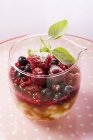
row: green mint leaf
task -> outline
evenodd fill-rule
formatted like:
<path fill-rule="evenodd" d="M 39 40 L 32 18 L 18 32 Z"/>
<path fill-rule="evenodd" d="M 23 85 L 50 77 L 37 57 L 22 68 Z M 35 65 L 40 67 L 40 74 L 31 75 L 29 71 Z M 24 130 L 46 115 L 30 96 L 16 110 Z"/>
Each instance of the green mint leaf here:
<path fill-rule="evenodd" d="M 39 51 L 36 50 L 28 49 L 28 56 L 30 56 Z"/>
<path fill-rule="evenodd" d="M 33 51 L 30 49 L 28 49 L 28 56 L 31 56 Z"/>
<path fill-rule="evenodd" d="M 45 40 L 44 42 L 43 38 L 40 38 L 41 43 L 40 52 L 46 52 L 50 53 L 51 52 L 51 48 L 50 44 L 46 45 Z"/>
<path fill-rule="evenodd" d="M 57 39 L 64 35 L 66 28 L 68 24 L 68 21 L 67 20 L 63 20 L 61 21 L 60 21 L 54 24 L 49 28 L 48 33 L 49 36 L 54 39 Z"/>
<path fill-rule="evenodd" d="M 57 58 L 55 59 L 58 59 L 61 63 L 69 65 L 70 64 L 74 64 L 76 61 L 70 53 L 64 48 L 58 47 L 59 48 L 54 48 L 56 49 L 52 50 L 52 54 Z"/>

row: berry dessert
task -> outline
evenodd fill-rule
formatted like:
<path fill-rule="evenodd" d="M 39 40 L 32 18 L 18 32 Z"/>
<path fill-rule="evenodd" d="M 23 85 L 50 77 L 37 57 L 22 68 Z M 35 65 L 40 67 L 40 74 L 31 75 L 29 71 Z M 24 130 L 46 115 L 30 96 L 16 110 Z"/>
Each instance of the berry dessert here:
<path fill-rule="evenodd" d="M 75 59 L 65 48 L 59 47 L 52 50 L 49 45 L 46 45 L 45 41 L 41 38 L 40 37 L 41 44 L 41 48 L 38 50 L 29 50 L 27 56 L 19 56 L 14 63 L 10 67 L 9 71 L 10 87 L 17 105 L 29 118 L 39 120 L 51 120 L 60 118 L 63 115 L 72 107 L 77 97 L 78 92 L 80 87 L 80 70 L 76 63 Z"/>
<path fill-rule="evenodd" d="M 46 52 L 42 52 L 40 53 L 36 53 L 28 57 L 20 56 L 15 64 L 15 65 L 21 72 L 16 70 L 13 66 L 10 69 L 10 77 L 14 91 L 14 96 L 19 106 L 24 112 L 25 114 L 34 119 L 41 119 L 41 120 L 45 119 L 52 120 L 50 119 L 55 119 L 59 117 L 71 108 L 76 99 L 77 95 L 80 85 L 80 71 L 77 65 L 74 65 L 74 66 L 70 71 L 66 72 L 71 66 L 65 65 L 61 63 L 52 55 Z M 30 75 L 28 77 L 27 73 L 28 74 Z"/>

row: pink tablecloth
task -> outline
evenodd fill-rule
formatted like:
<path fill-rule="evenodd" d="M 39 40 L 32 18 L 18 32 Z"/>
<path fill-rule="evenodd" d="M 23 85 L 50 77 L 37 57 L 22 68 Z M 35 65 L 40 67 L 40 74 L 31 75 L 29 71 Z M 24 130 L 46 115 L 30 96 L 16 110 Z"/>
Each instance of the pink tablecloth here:
<path fill-rule="evenodd" d="M 82 80 L 80 92 L 77 100 L 71 111 L 65 116 L 61 119 L 57 121 L 45 122 L 40 122 L 32 121 L 26 118 L 25 117 L 17 108 L 12 99 L 11 96 L 8 85 L 8 78 L 7 74 L 8 70 L 7 66 L 8 58 L 8 52 L 12 42 L 16 41 L 14 38 L 14 40 L 3 43 L 0 47 L 0 140 L 63 140 L 93 140 L 93 42 L 88 41 L 80 38 L 74 37 L 70 37 L 69 35 L 69 38 L 84 46 L 85 46 L 89 47 L 88 52 L 85 53 L 82 57 L 82 65 L 81 69 L 82 73 Z"/>

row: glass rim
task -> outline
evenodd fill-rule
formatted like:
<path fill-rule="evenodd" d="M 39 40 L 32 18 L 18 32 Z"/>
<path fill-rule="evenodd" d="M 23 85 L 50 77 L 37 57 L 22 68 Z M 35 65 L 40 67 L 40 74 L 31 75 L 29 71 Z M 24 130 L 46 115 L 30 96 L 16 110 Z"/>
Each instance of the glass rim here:
<path fill-rule="evenodd" d="M 10 47 L 9 54 L 9 61 L 12 67 L 16 69 L 17 71 L 26 76 L 37 78 L 49 78 L 54 77 L 61 76 L 65 74 L 71 70 L 75 67 L 79 59 L 79 57 L 81 53 L 81 51 L 79 54 L 77 58 L 75 63 L 73 64 L 72 65 L 72 66 L 68 68 L 68 69 L 63 72 L 62 72 L 55 74 L 51 75 L 53 74 L 49 75 L 36 75 L 25 72 L 22 70 L 21 71 L 18 67 L 17 68 L 13 62 L 12 64 L 11 57 L 11 53 L 12 49 L 18 45 L 20 43 L 27 39 L 32 38 L 43 36 L 48 36 L 48 34 L 35 34 L 33 35 L 27 35 L 23 38 L 20 40 L 19 40 Z"/>

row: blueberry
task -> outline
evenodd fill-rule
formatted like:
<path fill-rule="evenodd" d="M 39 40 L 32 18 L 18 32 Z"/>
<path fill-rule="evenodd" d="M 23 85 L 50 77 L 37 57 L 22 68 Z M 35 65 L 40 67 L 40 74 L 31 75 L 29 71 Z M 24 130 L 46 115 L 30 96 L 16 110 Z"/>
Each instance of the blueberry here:
<path fill-rule="evenodd" d="M 57 100 L 60 99 L 61 95 L 62 96 L 61 92 L 59 92 L 55 94 L 53 100 Z"/>
<path fill-rule="evenodd" d="M 73 87 L 69 85 L 68 84 L 65 88 L 66 91 L 70 92 L 73 88 Z"/>
<path fill-rule="evenodd" d="M 28 63 L 25 67 L 25 72 L 31 72 L 31 65 L 29 64 Z"/>
<path fill-rule="evenodd" d="M 57 59 L 53 59 L 51 63 L 51 64 L 56 65 L 58 65 L 58 60 Z"/>
<path fill-rule="evenodd" d="M 44 94 L 45 94 L 50 91 L 48 88 L 46 88 L 42 90 L 41 93 Z"/>
<path fill-rule="evenodd" d="M 73 88 L 72 86 L 68 85 L 67 85 L 63 91 L 62 94 L 62 96 L 66 96 L 70 93 Z"/>
<path fill-rule="evenodd" d="M 15 76 L 19 73 L 18 72 L 15 68 L 14 70 L 14 74 Z"/>
<path fill-rule="evenodd" d="M 65 82 L 61 82 L 63 83 L 60 83 L 60 86 L 62 90 L 66 87 L 67 84 Z"/>
<path fill-rule="evenodd" d="M 22 56 L 21 55 L 18 59 L 18 61 L 21 66 L 25 66 L 28 62 L 26 58 Z"/>
<path fill-rule="evenodd" d="M 18 72 L 17 77 L 20 78 L 24 77 L 24 75 L 22 73 Z"/>
<path fill-rule="evenodd" d="M 50 100 L 52 95 L 52 93 L 47 87 L 46 89 L 44 89 L 40 92 L 43 94 L 43 98 L 46 102 L 46 100 Z"/>

